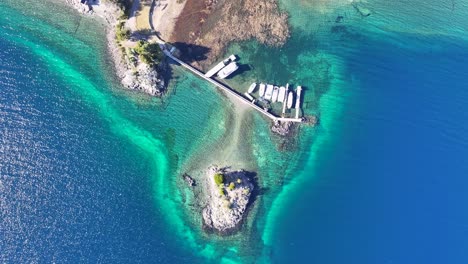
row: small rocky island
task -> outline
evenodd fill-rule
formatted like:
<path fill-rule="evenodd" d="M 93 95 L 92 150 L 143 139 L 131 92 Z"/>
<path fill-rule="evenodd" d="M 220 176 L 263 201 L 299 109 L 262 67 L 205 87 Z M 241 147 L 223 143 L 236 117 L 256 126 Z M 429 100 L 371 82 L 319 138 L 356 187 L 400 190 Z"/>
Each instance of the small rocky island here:
<path fill-rule="evenodd" d="M 231 233 L 237 229 L 242 221 L 252 195 L 254 185 L 248 175 L 249 173 L 242 170 L 234 171 L 227 168 L 218 168 L 213 166 L 208 169 L 206 175 L 207 179 L 206 184 L 207 205 L 202 210 L 203 221 L 205 229 L 218 232 L 221 234 L 227 234 Z"/>

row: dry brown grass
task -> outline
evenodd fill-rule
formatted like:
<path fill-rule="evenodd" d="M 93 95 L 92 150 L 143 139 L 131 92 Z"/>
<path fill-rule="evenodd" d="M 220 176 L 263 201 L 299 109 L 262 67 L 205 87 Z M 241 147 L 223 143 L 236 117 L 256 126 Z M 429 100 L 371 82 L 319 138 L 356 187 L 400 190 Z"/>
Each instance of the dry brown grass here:
<path fill-rule="evenodd" d="M 151 29 L 149 23 L 149 15 L 150 11 L 151 3 L 150 1 L 141 1 L 141 3 L 140 10 L 136 12 L 136 26 L 137 30 L 140 30 Z"/>

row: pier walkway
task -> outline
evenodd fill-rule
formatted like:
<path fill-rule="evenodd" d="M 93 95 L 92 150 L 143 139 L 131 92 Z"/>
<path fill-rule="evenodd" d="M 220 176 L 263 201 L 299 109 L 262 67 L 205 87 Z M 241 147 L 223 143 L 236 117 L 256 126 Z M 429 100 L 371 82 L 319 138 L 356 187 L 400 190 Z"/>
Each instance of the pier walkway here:
<path fill-rule="evenodd" d="M 202 72 L 196 69 L 172 55 L 171 52 L 164 48 L 163 51 L 166 55 L 178 63 L 182 66 L 201 78 L 202 78 L 216 86 L 227 93 L 231 95 L 243 103 L 245 103 L 269 118 L 274 121 L 302 122 L 302 119 L 296 118 L 279 118 L 260 107 L 254 103 L 253 103 L 237 93 L 233 90 L 225 85 L 211 78 L 206 77 Z"/>

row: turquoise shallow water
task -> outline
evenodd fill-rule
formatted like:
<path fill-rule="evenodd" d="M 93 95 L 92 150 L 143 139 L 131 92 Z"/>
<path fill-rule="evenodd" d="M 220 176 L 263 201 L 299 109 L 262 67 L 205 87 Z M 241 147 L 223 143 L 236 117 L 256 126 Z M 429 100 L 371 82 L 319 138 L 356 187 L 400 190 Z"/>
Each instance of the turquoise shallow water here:
<path fill-rule="evenodd" d="M 195 156 L 204 156 L 223 144 L 233 119 L 230 105 L 216 90 L 176 67 L 171 96 L 162 102 L 120 88 L 106 59 L 103 26 L 93 20 L 81 17 L 64 7 L 32 1 L 5 1 L 0 4 L 1 77 L 0 126 L 2 142 L 0 149 L 1 229 L 5 235 L 0 244 L 2 262 L 45 262 L 80 259 L 84 262 L 160 262 L 164 263 L 273 262 L 358 263 L 392 262 L 401 263 L 466 263 L 466 252 L 463 176 L 468 171 L 462 159 L 466 154 L 466 114 L 463 110 L 466 52 L 466 2 L 425 4 L 421 2 L 406 3 L 374 1 L 362 5 L 373 13 L 365 19 L 346 1 L 283 1 L 281 6 L 291 14 L 291 40 L 281 49 L 266 48 L 253 42 L 235 43 L 227 51 L 236 53 L 253 69 L 228 81 L 242 87 L 256 79 L 305 85 L 305 113 L 320 116 L 319 127 L 301 127 L 298 138 L 285 143 L 270 137 L 267 122 L 256 114 L 248 114 L 242 121 L 242 141 L 251 142 L 252 148 L 242 145 L 242 151 L 252 159 L 262 190 L 244 227 L 238 235 L 221 239 L 202 232 L 199 218 L 189 210 L 193 197 L 183 187 L 179 176 Z"/>

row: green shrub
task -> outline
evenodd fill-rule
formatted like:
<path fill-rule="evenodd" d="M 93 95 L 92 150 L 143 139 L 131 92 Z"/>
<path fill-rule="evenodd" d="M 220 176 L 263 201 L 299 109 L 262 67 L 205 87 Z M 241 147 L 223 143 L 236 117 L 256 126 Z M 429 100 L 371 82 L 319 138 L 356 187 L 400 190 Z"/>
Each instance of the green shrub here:
<path fill-rule="evenodd" d="M 161 62 L 163 57 L 163 53 L 158 43 L 150 43 L 146 41 L 141 40 L 137 42 L 137 46 L 135 47 L 135 51 L 139 56 L 140 59 L 145 63 L 151 66 L 153 66 L 160 63 Z"/>
<path fill-rule="evenodd" d="M 123 21 L 121 21 L 117 24 L 116 29 L 116 39 L 119 41 L 127 40 L 130 36 L 130 32 L 131 33 L 129 29 L 125 28 L 125 22 Z"/>
<path fill-rule="evenodd" d="M 218 185 L 223 184 L 224 182 L 224 175 L 220 173 L 216 173 L 214 176 L 214 180 L 217 186 Z"/>
<path fill-rule="evenodd" d="M 219 188 L 219 192 L 220 196 L 224 196 L 225 194 L 224 188 Z"/>
<path fill-rule="evenodd" d="M 231 192 L 235 187 L 235 184 L 236 183 L 232 182 L 228 185 L 230 186 L 228 187 Z"/>

